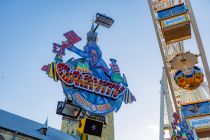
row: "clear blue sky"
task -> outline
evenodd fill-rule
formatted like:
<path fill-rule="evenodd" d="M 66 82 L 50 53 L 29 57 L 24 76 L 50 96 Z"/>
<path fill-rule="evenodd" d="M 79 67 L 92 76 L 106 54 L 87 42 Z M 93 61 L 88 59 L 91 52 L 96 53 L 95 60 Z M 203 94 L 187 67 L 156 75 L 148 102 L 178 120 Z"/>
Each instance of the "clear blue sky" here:
<path fill-rule="evenodd" d="M 102 50 L 104 60 L 109 64 L 109 58 L 116 58 L 120 67 L 122 73 L 126 74 L 130 88 L 137 98 L 137 102 L 131 105 L 123 105 L 120 111 L 115 114 L 115 134 L 116 140 L 158 140 L 159 110 L 159 100 L 160 82 L 162 71 L 162 61 L 154 30 L 150 13 L 146 0 L 64 0 L 60 1 L 56 0 L 0 0 L 0 83 L 0 108 L 39 122 L 43 122 L 48 115 L 49 119 L 49 125 L 56 128 L 60 129 L 61 121 L 61 117 L 55 114 L 56 105 L 58 100 L 63 100 L 64 98 L 61 85 L 48 78 L 46 74 L 40 70 L 42 66 L 51 62 L 54 56 L 52 52 L 52 42 L 59 43 L 64 40 L 63 33 L 73 30 L 83 39 L 76 47 L 82 48 L 86 42 L 85 37 L 90 28 L 92 19 L 97 12 L 105 13 L 116 20 L 111 29 L 101 28 L 98 29 L 99 37 L 98 43 Z M 210 62 L 210 15 L 210 0 L 192 0 L 192 4 L 199 27 L 206 52 L 207 58 Z M 192 39 L 185 42 L 186 46 L 190 49 L 196 47 L 195 41 Z M 68 52 L 65 59 L 72 57 L 74 53 Z"/>

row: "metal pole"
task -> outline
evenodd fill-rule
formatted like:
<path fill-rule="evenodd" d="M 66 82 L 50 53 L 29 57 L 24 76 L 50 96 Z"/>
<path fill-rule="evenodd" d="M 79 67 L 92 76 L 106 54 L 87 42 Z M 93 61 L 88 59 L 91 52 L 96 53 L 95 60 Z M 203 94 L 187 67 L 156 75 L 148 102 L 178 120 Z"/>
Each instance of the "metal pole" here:
<path fill-rule="evenodd" d="M 86 134 L 81 134 L 81 136 L 80 140 L 88 140 L 88 135 Z"/>
<path fill-rule="evenodd" d="M 159 136 L 159 140 L 164 140 L 164 86 L 163 88 L 164 83 L 162 82 L 165 82 L 164 79 L 165 81 L 164 76 L 165 72 L 163 72 L 163 74 L 161 82 L 161 86 L 160 99 L 160 125 Z"/>
<path fill-rule="evenodd" d="M 165 69 L 168 80 L 169 86 L 170 86 L 170 90 L 171 92 L 174 105 L 176 113 L 179 114 L 178 106 L 176 100 L 173 87 L 172 84 L 172 83 L 168 69 L 164 53 L 163 48 L 163 46 L 158 32 L 158 28 L 156 24 L 155 16 L 154 16 L 151 2 L 153 1 L 149 0 L 148 1 L 148 2 L 151 14 L 153 21 L 154 26 L 155 28 L 157 39 L 158 41 L 161 54 Z"/>
<path fill-rule="evenodd" d="M 172 104 L 169 93 L 167 81 L 166 76 L 165 70 L 164 72 L 164 77 L 163 75 L 164 79 L 165 82 L 164 83 L 164 87 L 165 93 L 164 91 L 165 95 L 165 100 L 168 116 L 169 125 L 168 123 L 169 127 L 170 125 L 170 124 L 173 120 L 173 116 L 172 118 L 174 111 L 172 105 Z M 172 136 L 172 132 L 170 129 L 169 132 L 170 136 Z"/>
<path fill-rule="evenodd" d="M 198 48 L 201 55 L 201 59 L 203 64 L 204 69 L 208 84 L 209 90 L 210 88 L 210 72 L 207 60 L 204 49 L 203 45 L 199 31 L 195 18 L 191 5 L 190 1 L 189 0 L 185 0 L 186 6 L 187 4 L 189 14 L 191 21 L 192 26 L 195 36 Z"/>
<path fill-rule="evenodd" d="M 96 27 L 95 27 L 93 32 L 95 32 L 99 26 L 99 25 L 98 23 Z"/>
<path fill-rule="evenodd" d="M 172 104 L 169 93 L 168 84 L 166 76 L 165 69 L 163 69 L 163 74 L 162 78 L 163 82 L 161 82 L 161 84 L 162 88 L 161 88 L 164 92 L 164 97 L 165 103 L 164 107 L 166 107 L 168 116 L 168 121 L 169 123 L 167 127 L 169 126 L 170 127 L 170 122 L 174 121 L 173 120 L 173 116 L 172 118 L 174 110 L 173 109 Z M 170 137 L 171 135 L 172 137 L 172 132 L 170 128 L 169 130 Z M 164 126 L 165 128 L 165 125 Z"/>

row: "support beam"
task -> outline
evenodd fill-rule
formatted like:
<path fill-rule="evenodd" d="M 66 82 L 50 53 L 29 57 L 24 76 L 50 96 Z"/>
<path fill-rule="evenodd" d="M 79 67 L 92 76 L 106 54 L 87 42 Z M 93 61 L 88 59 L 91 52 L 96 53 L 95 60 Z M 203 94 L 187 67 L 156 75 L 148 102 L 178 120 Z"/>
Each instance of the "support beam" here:
<path fill-rule="evenodd" d="M 209 89 L 210 91 L 210 72 L 206 56 L 203 45 L 200 34 L 195 18 L 191 5 L 190 0 L 185 0 L 186 6 L 187 4 L 189 14 L 191 21 L 192 26 L 195 36 L 198 48 L 201 55 L 201 58 L 203 65 L 207 80 Z"/>
<path fill-rule="evenodd" d="M 159 140 L 164 140 L 164 89 L 163 88 L 165 87 L 162 86 L 163 84 L 163 82 L 165 82 L 163 78 L 162 78 L 161 82 L 161 87 L 160 98 L 160 122 L 159 126 L 160 124 L 159 136 Z"/>
<path fill-rule="evenodd" d="M 165 110 L 166 108 L 167 114 L 168 124 L 166 124 L 168 125 L 164 124 L 164 131 L 167 127 L 167 131 L 168 129 L 169 131 L 170 136 L 172 136 L 172 131 L 170 123 L 173 121 L 173 116 L 172 118 L 174 111 L 172 105 L 171 99 L 170 97 L 170 93 L 168 87 L 167 77 L 166 76 L 165 69 L 163 69 L 163 71 L 161 83 L 161 93 L 164 93 L 164 100 L 163 102 Z M 164 119 L 166 119 L 166 115 L 165 117 L 164 115 Z M 163 114 L 165 115 L 165 113 Z"/>
<path fill-rule="evenodd" d="M 172 95 L 173 102 L 175 109 L 176 113 L 179 114 L 180 114 L 179 111 L 175 96 L 174 90 L 173 88 L 171 79 L 167 65 L 165 56 L 163 48 L 163 44 L 162 44 L 160 36 L 159 37 L 158 27 L 156 23 L 156 21 L 155 16 L 153 12 L 154 12 L 152 6 L 152 1 L 150 0 L 148 0 L 148 2 L 151 14 L 153 21 L 154 26 L 155 28 L 157 39 L 158 41 L 161 54 L 165 69 L 168 80 L 169 86 L 170 86 L 170 90 Z"/>

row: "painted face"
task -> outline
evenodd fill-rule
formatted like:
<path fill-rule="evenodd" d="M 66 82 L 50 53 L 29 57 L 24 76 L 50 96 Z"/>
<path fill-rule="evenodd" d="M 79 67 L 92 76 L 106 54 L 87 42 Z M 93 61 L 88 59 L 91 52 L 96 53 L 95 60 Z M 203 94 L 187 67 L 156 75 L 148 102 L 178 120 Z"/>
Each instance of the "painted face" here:
<path fill-rule="evenodd" d="M 92 60 L 97 60 L 98 58 L 98 56 L 96 50 L 91 50 L 91 54 L 90 55 Z"/>

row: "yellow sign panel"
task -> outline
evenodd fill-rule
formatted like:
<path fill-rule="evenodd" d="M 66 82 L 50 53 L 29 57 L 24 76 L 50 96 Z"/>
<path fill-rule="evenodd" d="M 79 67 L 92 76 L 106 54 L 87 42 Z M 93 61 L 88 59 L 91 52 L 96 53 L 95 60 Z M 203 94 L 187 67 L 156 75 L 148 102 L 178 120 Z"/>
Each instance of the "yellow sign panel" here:
<path fill-rule="evenodd" d="M 84 119 L 81 119 L 78 127 L 77 130 L 79 132 L 82 134 L 84 133 L 85 124 L 86 120 L 86 118 L 82 118 Z"/>

